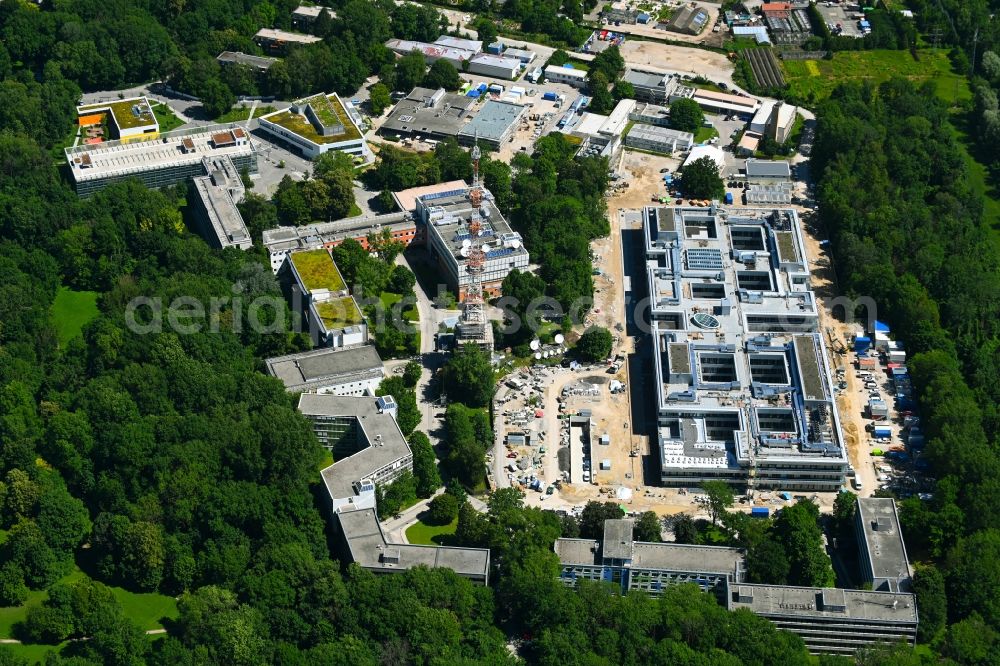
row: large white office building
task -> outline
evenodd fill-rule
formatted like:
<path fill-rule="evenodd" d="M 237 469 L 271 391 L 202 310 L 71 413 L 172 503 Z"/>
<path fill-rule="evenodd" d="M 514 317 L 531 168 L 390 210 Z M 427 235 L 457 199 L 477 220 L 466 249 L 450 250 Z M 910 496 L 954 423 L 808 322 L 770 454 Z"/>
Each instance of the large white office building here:
<path fill-rule="evenodd" d="M 687 487 L 712 478 L 751 488 L 834 492 L 841 489 L 849 467 L 819 324 L 816 299 L 810 285 L 802 231 L 794 209 L 726 209 L 715 206 L 709 208 L 651 207 L 643 210 L 657 408 L 657 441 L 662 484 Z"/>

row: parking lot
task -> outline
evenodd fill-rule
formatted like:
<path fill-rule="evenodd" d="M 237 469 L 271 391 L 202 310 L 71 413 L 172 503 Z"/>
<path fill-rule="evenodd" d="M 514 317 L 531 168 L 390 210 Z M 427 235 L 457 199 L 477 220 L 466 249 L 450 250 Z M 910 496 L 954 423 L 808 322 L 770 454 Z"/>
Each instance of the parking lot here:
<path fill-rule="evenodd" d="M 831 33 L 849 37 L 862 37 L 862 32 L 858 24 L 858 16 L 864 16 L 858 9 L 847 10 L 847 3 L 839 4 L 825 1 L 821 1 L 815 5 L 826 22 Z"/>

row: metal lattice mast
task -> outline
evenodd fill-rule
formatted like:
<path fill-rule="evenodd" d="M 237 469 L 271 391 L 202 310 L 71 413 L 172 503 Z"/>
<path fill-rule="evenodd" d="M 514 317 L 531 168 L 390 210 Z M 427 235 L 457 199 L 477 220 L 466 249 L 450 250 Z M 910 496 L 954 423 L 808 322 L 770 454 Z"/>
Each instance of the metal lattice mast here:
<path fill-rule="evenodd" d="M 481 212 L 483 194 L 479 178 L 479 163 L 481 152 L 477 143 L 472 149 L 471 154 L 473 165 L 473 180 L 469 195 L 472 210 L 468 224 L 468 228 L 471 244 L 468 250 L 466 265 L 466 271 L 469 277 L 469 281 L 464 290 L 463 307 L 463 322 L 473 335 L 482 335 L 485 324 L 483 286 L 482 280 L 485 267 L 486 256 L 482 248 L 482 236 L 483 227 Z"/>

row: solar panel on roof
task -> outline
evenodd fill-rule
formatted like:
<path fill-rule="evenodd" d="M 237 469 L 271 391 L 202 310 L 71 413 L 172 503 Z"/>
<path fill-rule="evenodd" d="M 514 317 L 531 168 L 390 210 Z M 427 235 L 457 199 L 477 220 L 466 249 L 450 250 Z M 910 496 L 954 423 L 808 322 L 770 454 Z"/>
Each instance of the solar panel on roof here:
<path fill-rule="evenodd" d="M 699 248 L 691 248 L 686 250 L 686 255 L 688 268 L 692 270 L 721 270 L 723 267 L 721 250 L 717 249 Z"/>

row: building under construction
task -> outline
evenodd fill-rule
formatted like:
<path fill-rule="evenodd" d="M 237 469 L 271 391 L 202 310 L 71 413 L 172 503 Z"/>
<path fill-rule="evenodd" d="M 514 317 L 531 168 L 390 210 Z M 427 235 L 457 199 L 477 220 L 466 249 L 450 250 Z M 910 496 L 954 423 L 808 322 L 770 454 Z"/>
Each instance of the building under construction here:
<path fill-rule="evenodd" d="M 752 489 L 839 491 L 848 469 L 823 338 L 819 333 L 817 303 L 811 288 L 799 221 L 794 209 L 725 209 L 714 206 L 707 208 L 648 208 L 643 212 L 655 376 L 661 480 L 664 485 L 687 486 L 715 478 Z"/>

